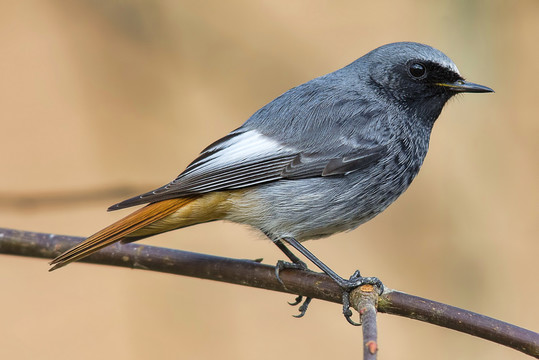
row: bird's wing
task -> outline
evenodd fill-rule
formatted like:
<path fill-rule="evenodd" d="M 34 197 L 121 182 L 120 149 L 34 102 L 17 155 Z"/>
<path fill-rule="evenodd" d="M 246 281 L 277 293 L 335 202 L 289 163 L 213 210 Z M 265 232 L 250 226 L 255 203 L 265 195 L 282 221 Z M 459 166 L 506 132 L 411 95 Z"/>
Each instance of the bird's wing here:
<path fill-rule="evenodd" d="M 237 189 L 283 179 L 297 179 L 322 176 L 343 175 L 367 167 L 381 158 L 386 153 L 386 147 L 372 143 L 365 142 L 361 148 L 354 148 L 340 144 L 335 144 L 333 151 L 324 151 L 324 153 L 308 153 L 282 143 L 262 134 L 255 130 L 243 130 L 239 129 L 207 147 L 173 182 L 155 190 L 124 201 L 112 206 L 108 210 L 115 210 L 141 204 L 154 202 L 184 196 L 222 190 Z"/>

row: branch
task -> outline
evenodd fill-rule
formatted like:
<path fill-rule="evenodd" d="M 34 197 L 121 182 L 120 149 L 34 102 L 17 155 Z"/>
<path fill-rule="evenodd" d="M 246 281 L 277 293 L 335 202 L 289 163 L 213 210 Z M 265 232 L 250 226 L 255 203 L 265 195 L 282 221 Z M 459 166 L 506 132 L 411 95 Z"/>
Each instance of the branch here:
<path fill-rule="evenodd" d="M 300 295 L 337 303 L 342 303 L 342 289 L 326 275 L 307 271 L 283 270 L 280 275 L 286 288 L 275 278 L 275 268 L 252 260 L 239 260 L 138 244 L 114 244 L 82 260 L 84 262 L 110 265 L 175 274 L 214 280 Z M 455 330 L 498 343 L 539 358 L 539 334 L 510 324 L 468 311 L 386 288 L 378 299 L 377 310 L 383 313 L 398 315 L 426 322 Z M 30 232 L 0 228 L 0 254 L 6 254 L 46 258 L 52 258 L 83 240 L 83 238 Z M 365 322 L 365 303 L 361 301 L 361 296 L 351 296 L 353 307 L 361 313 Z"/>
<path fill-rule="evenodd" d="M 358 304 L 353 307 L 360 313 L 361 324 L 363 328 L 363 360 L 376 360 L 378 347 L 377 340 L 376 308 L 378 297 L 380 290 L 378 287 L 370 285 L 363 285 L 350 292 L 350 300 L 352 304 Z"/>

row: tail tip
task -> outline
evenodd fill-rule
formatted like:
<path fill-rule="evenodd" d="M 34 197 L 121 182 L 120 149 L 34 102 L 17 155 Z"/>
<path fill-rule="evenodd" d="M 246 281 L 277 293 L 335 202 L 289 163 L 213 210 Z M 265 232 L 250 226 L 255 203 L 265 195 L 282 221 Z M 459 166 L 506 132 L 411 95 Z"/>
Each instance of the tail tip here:
<path fill-rule="evenodd" d="M 68 262 L 63 261 L 55 259 L 53 259 L 50 263 L 49 261 L 49 265 L 51 265 L 51 268 L 47 271 L 51 272 L 60 268 L 68 264 Z"/>

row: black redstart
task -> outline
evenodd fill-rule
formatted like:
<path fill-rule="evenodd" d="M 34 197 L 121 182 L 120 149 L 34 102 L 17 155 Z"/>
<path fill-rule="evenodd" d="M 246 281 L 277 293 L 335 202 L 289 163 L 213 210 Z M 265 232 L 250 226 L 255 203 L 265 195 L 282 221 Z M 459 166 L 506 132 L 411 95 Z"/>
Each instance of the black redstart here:
<path fill-rule="evenodd" d="M 172 182 L 155 190 L 113 205 L 109 210 L 116 210 L 143 204 L 147 205 L 91 236 L 80 244 L 60 255 L 51 262 L 53 270 L 86 256 L 117 241 L 129 242 L 179 228 L 215 220 L 225 220 L 249 225 L 263 232 L 297 265 L 304 266 L 284 244 L 289 244 L 329 275 L 346 290 L 366 282 L 357 272 L 349 281 L 341 278 L 308 251 L 301 242 L 356 228 L 381 212 L 406 190 L 418 172 L 427 152 L 431 130 L 445 103 L 455 94 L 466 92 L 493 92 L 490 88 L 465 81 L 452 61 L 443 53 L 427 45 L 409 42 L 400 42 L 379 47 L 341 69 L 310 81 L 286 92 L 256 112 L 242 126 L 210 145 Z"/>

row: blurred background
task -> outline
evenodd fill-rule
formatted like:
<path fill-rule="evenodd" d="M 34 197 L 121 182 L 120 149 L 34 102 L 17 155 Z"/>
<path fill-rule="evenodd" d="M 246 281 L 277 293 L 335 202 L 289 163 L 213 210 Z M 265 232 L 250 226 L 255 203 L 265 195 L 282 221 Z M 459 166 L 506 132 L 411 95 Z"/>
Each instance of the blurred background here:
<path fill-rule="evenodd" d="M 408 191 L 382 215 L 352 232 L 306 243 L 308 248 L 344 277 L 359 267 L 364 275 L 379 277 L 389 287 L 475 311 L 536 331 L 539 327 L 538 240 L 538 161 L 539 1 L 430 1 L 372 2 L 346 1 L 169 1 L 115 0 L 42 1 L 0 2 L 0 226 L 48 233 L 87 236 L 125 215 L 130 210 L 106 213 L 108 205 L 170 182 L 205 146 L 242 124 L 253 112 L 289 88 L 342 67 L 381 44 L 406 40 L 427 43 L 449 54 L 467 79 L 496 89 L 496 94 L 461 95 L 447 105 L 433 131 L 430 150 L 422 170 Z M 78 263 L 50 274 L 45 260 L 0 255 L 0 359 L 193 359 L 360 358 L 360 330 L 346 324 L 339 305 L 314 301 L 304 319 L 293 319 L 297 309 L 286 305 L 294 296 L 198 279 Z M 412 320 L 380 314 L 379 323 L 381 356 L 386 359 L 525 359 L 522 354 L 496 344 Z M 196 226 L 148 239 L 144 243 L 238 258 L 262 258 L 272 265 L 283 255 L 264 237 L 242 226 L 222 222 Z"/>

